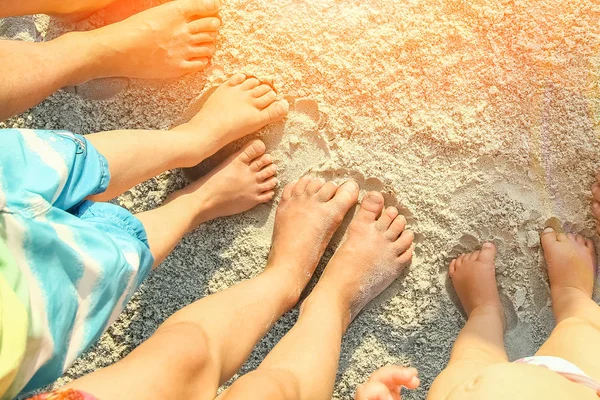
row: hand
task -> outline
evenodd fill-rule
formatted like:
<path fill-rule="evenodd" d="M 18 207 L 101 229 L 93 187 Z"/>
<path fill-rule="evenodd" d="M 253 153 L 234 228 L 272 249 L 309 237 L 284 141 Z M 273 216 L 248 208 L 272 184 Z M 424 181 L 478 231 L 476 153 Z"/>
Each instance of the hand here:
<path fill-rule="evenodd" d="M 355 400 L 401 400 L 401 390 L 403 386 L 409 389 L 416 389 L 420 384 L 416 368 L 408 368 L 397 366 L 386 366 L 378 370 L 371 375 L 368 381 L 360 386 L 357 391 L 355 396 Z"/>

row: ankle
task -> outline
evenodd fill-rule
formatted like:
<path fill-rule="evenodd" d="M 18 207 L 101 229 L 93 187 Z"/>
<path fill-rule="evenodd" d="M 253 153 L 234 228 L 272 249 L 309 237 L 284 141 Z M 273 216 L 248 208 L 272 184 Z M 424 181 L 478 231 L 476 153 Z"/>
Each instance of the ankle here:
<path fill-rule="evenodd" d="M 469 319 L 483 316 L 485 317 L 497 319 L 501 321 L 503 326 L 505 325 L 505 317 L 503 308 L 501 303 L 499 302 L 492 302 L 479 305 L 474 308 L 468 315 Z"/>
<path fill-rule="evenodd" d="M 108 76 L 104 72 L 107 64 L 97 49 L 98 45 L 89 39 L 89 32 L 69 32 L 46 43 L 48 53 L 57 58 L 62 63 L 65 58 L 70 58 L 69 69 L 65 74 L 66 78 L 65 86 L 71 86 L 87 82 L 94 79 Z"/>
<path fill-rule="evenodd" d="M 169 129 L 172 133 L 176 134 L 177 139 L 183 143 L 181 155 L 180 168 L 189 168 L 197 165 L 207 158 L 213 155 L 226 145 L 213 135 L 198 128 L 199 125 L 193 125 L 189 123 L 184 123 Z"/>
<path fill-rule="evenodd" d="M 334 287 L 326 287 L 320 282 L 302 304 L 300 310 L 300 316 L 306 313 L 310 313 L 314 310 L 320 314 L 333 316 L 327 319 L 332 323 L 339 323 L 343 333 L 345 332 L 352 321 L 353 317 L 350 306 L 343 296 L 339 296 L 339 291 Z"/>

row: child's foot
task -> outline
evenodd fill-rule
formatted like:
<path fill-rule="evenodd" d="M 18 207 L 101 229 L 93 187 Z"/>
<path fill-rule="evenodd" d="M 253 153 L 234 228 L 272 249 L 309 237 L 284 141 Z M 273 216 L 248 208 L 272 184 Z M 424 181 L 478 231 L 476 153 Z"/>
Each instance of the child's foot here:
<path fill-rule="evenodd" d="M 504 322 L 504 315 L 497 286 L 495 274 L 495 265 L 494 261 L 496 253 L 496 247 L 491 243 L 484 243 L 481 250 L 466 254 L 462 254 L 451 262 L 449 268 L 449 274 L 462 305 L 468 317 L 476 309 L 492 311 L 497 312 Z"/>
<path fill-rule="evenodd" d="M 593 196 L 592 207 L 592 212 L 596 220 L 596 228 L 598 233 L 600 234 L 600 173 L 598 173 L 596 177 L 596 182 L 592 186 L 591 191 Z"/>
<path fill-rule="evenodd" d="M 310 279 L 327 245 L 348 211 L 356 203 L 359 193 L 358 185 L 354 181 L 349 181 L 338 187 L 335 183 L 303 177 L 298 182 L 286 185 L 276 214 L 271 251 L 269 257 L 267 268 L 284 268 L 291 272 L 294 277 L 293 281 L 297 283 L 297 292 L 292 294 L 296 300 Z"/>
<path fill-rule="evenodd" d="M 289 104 L 284 100 L 276 101 L 276 94 L 270 85 L 260 83 L 258 79 L 240 74 L 236 74 L 218 88 L 208 99 L 198 114 L 189 122 L 176 128 L 199 132 L 213 137 L 219 148 L 223 146 L 258 130 L 269 124 L 283 119 L 288 114 Z"/>
<path fill-rule="evenodd" d="M 218 0 L 176 0 L 151 8 L 120 22 L 91 31 L 66 34 L 64 37 L 77 38 L 83 48 L 90 48 L 95 54 L 95 60 L 91 60 L 92 67 L 96 69 L 94 78 L 118 76 L 147 79 L 158 79 L 173 78 L 204 69 L 215 51 L 214 44 L 221 21 L 216 17 L 220 4 Z"/>
<path fill-rule="evenodd" d="M 570 233 L 566 235 L 555 231 L 551 228 L 546 228 L 542 234 L 541 241 L 547 264 L 554 312 L 557 322 L 568 316 L 573 301 L 583 297 L 588 299 L 592 297 L 596 264 L 596 254 L 593 242 L 578 234 L 576 235 Z"/>
<path fill-rule="evenodd" d="M 416 368 L 408 368 L 390 365 L 379 369 L 373 373 L 365 383 L 359 386 L 355 396 L 355 400 L 401 400 L 401 392 L 403 388 L 416 389 L 420 384 Z"/>
<path fill-rule="evenodd" d="M 176 192 L 174 196 L 191 195 L 195 197 L 193 203 L 198 206 L 193 228 L 197 227 L 200 223 L 217 218 L 241 213 L 249 210 L 259 204 L 272 200 L 278 182 L 275 176 L 277 170 L 271 156 L 265 153 L 266 147 L 262 141 L 254 140 L 246 145 L 239 151 L 230 157 L 205 176 L 180 191 Z"/>
<path fill-rule="evenodd" d="M 342 300 L 350 312 L 348 323 L 360 312 L 365 305 L 378 295 L 395 280 L 412 259 L 414 234 L 410 231 L 405 229 L 406 220 L 403 216 L 399 216 L 397 208 L 391 207 L 387 208 L 383 213 L 384 201 L 382 194 L 378 192 L 371 192 L 363 199 L 360 209 L 349 226 L 346 239 L 332 258 L 326 268 L 317 287 L 325 288 L 341 295 Z"/>

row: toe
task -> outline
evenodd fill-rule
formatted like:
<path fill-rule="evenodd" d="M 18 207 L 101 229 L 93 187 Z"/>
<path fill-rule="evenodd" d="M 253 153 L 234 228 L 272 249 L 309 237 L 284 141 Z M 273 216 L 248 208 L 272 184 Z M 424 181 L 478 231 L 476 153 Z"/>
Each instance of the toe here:
<path fill-rule="evenodd" d="M 292 192 L 293 196 L 298 196 L 304 194 L 308 185 L 311 181 L 311 178 L 307 176 L 304 176 L 296 183 Z"/>
<path fill-rule="evenodd" d="M 256 173 L 256 181 L 260 183 L 276 175 L 277 171 L 277 167 L 275 164 L 271 164 L 264 168 L 260 171 Z"/>
<path fill-rule="evenodd" d="M 311 180 L 311 181 L 307 186 L 305 192 L 306 194 L 311 195 L 311 196 L 315 194 L 324 186 L 326 182 L 324 179 L 320 178 L 321 179 L 317 179 Z"/>
<path fill-rule="evenodd" d="M 338 189 L 338 185 L 331 181 L 329 182 L 328 182 L 321 188 L 317 194 L 317 197 L 320 201 L 325 202 L 331 200 L 337 191 Z"/>
<path fill-rule="evenodd" d="M 473 262 L 471 261 L 476 261 L 478 259 L 480 252 L 481 251 L 474 251 L 468 255 L 468 261 Z"/>
<path fill-rule="evenodd" d="M 558 241 L 558 237 L 557 233 L 553 228 L 549 227 L 548 227 L 546 228 L 545 228 L 541 235 L 541 243 L 543 248 L 554 245 Z"/>
<path fill-rule="evenodd" d="M 409 248 L 398 257 L 398 261 L 399 261 L 401 266 L 404 266 L 411 262 L 413 256 L 414 250 L 414 244 L 412 244 Z"/>
<path fill-rule="evenodd" d="M 253 162 L 256 159 L 264 154 L 266 150 L 266 145 L 260 140 L 253 140 L 247 144 L 243 147 L 240 153 L 240 158 L 244 163 L 249 164 Z M 260 168 L 256 170 L 257 172 Z"/>
<path fill-rule="evenodd" d="M 449 271 L 450 277 L 452 277 L 456 270 L 456 259 L 454 259 L 450 262 L 449 267 Z"/>
<path fill-rule="evenodd" d="M 276 93 L 273 91 L 269 91 L 269 92 L 259 98 L 255 99 L 254 103 L 257 108 L 261 109 L 261 110 L 266 108 L 270 105 L 274 103 L 276 101 L 277 97 Z"/>
<path fill-rule="evenodd" d="M 221 25 L 221 21 L 217 18 L 203 18 L 197 19 L 192 21 L 188 23 L 188 26 L 190 33 L 195 34 L 206 32 L 214 32 L 218 31 Z"/>
<path fill-rule="evenodd" d="M 270 85 L 264 84 L 262 84 L 252 90 L 252 96 L 256 98 L 259 98 L 265 95 L 270 92 L 272 92 L 272 89 Z"/>
<path fill-rule="evenodd" d="M 340 221 L 352 206 L 357 202 L 359 194 L 359 187 L 357 183 L 351 180 L 346 182 L 338 188 L 334 196 L 330 201 L 331 203 L 335 204 L 341 215 Z"/>
<path fill-rule="evenodd" d="M 186 8 L 186 11 L 188 18 L 201 18 L 216 15 L 220 8 L 220 2 L 217 0 L 202 0 L 200 1 L 193 1 L 191 6 Z"/>
<path fill-rule="evenodd" d="M 382 211 L 384 204 L 384 200 L 383 195 L 379 192 L 369 192 L 363 199 L 361 203 L 361 207 L 357 216 L 359 218 L 367 222 L 374 222 L 378 218 Z"/>
<path fill-rule="evenodd" d="M 409 230 L 405 230 L 396 241 L 395 243 L 398 256 L 399 255 L 400 255 L 407 251 L 412 245 L 414 241 L 414 233 Z"/>
<path fill-rule="evenodd" d="M 246 80 L 246 75 L 242 74 L 236 74 L 234 75 L 228 79 L 227 83 L 231 86 L 236 86 L 241 84 L 242 83 Z"/>
<path fill-rule="evenodd" d="M 258 189 L 259 187 L 259 192 L 262 193 L 269 192 L 276 188 L 278 184 L 278 179 L 274 177 L 270 179 L 260 184 L 259 183 Z"/>
<path fill-rule="evenodd" d="M 265 120 L 265 123 L 270 123 L 282 120 L 288 114 L 289 110 L 289 103 L 285 100 L 281 100 L 272 103 L 267 107 L 261 111 Z"/>
<path fill-rule="evenodd" d="M 573 233 L 569 233 L 566 235 L 569 240 L 573 242 L 575 241 L 575 235 Z"/>
<path fill-rule="evenodd" d="M 201 71 L 205 69 L 209 63 L 210 60 L 207 58 L 197 58 L 195 59 L 191 59 L 183 61 L 181 65 L 182 70 L 184 70 L 184 73 L 188 74 Z"/>
<path fill-rule="evenodd" d="M 255 88 L 260 85 L 260 81 L 255 77 L 249 77 L 241 84 L 241 88 L 245 90 L 251 90 Z"/>
<path fill-rule="evenodd" d="M 583 245 L 585 245 L 586 240 L 582 235 L 578 234 L 575 235 L 575 240 L 578 244 Z"/>
<path fill-rule="evenodd" d="M 398 216 L 398 212 L 397 208 L 393 207 L 388 207 L 382 214 L 378 220 L 376 224 L 377 229 L 381 232 L 387 231 L 394 219 Z"/>
<path fill-rule="evenodd" d="M 455 267 L 457 270 L 461 268 L 465 260 L 465 254 L 460 254 L 456 259 L 456 263 Z"/>
<path fill-rule="evenodd" d="M 271 165 L 273 163 L 273 159 L 271 155 L 269 154 L 265 154 L 260 157 L 261 158 L 256 159 L 251 163 L 250 167 L 251 171 L 255 172 L 259 172 L 267 166 Z"/>
<path fill-rule="evenodd" d="M 275 192 L 273 191 L 269 191 L 271 192 L 266 192 L 259 195 L 258 198 L 257 198 L 260 203 L 265 203 L 270 201 L 274 198 Z"/>
<path fill-rule="evenodd" d="M 295 188 L 295 183 L 290 183 L 285 186 L 283 191 L 282 194 L 282 201 L 286 201 L 290 199 L 292 197 L 294 186 Z"/>
<path fill-rule="evenodd" d="M 591 190 L 593 196 L 595 200 L 600 201 L 600 184 L 597 182 L 593 184 Z"/>
<path fill-rule="evenodd" d="M 592 204 L 592 212 L 596 219 L 600 220 L 600 202 L 598 201 L 593 201 Z"/>
<path fill-rule="evenodd" d="M 407 222 L 405 217 L 402 215 L 398 215 L 393 221 L 390 226 L 387 232 L 388 237 L 392 240 L 396 240 L 404 230 Z"/>
<path fill-rule="evenodd" d="M 484 243 L 480 252 L 479 253 L 477 260 L 483 262 L 494 262 L 494 261 L 496 254 L 496 247 L 491 243 L 487 242 L 485 243 Z"/>
<path fill-rule="evenodd" d="M 196 44 L 197 45 L 202 45 L 208 43 L 213 43 L 216 41 L 217 37 L 217 33 L 215 32 L 202 32 L 204 33 L 199 33 L 194 35 L 192 38 L 192 43 Z"/>
<path fill-rule="evenodd" d="M 190 53 L 189 53 L 192 59 L 212 57 L 215 51 L 215 47 L 213 44 L 207 43 L 202 43 L 204 44 L 193 46 L 191 46 L 189 50 Z"/>

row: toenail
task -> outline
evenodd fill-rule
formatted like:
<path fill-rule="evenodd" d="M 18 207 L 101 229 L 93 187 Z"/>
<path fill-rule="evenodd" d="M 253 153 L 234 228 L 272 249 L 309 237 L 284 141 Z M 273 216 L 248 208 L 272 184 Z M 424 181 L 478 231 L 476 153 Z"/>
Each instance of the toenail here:
<path fill-rule="evenodd" d="M 369 194 L 368 196 L 370 200 L 374 202 L 379 204 L 383 203 L 383 201 L 380 196 L 375 195 L 373 194 Z"/>
<path fill-rule="evenodd" d="M 551 227 L 546 227 L 543 232 L 544 233 L 549 233 L 554 232 L 554 229 Z"/>
<path fill-rule="evenodd" d="M 220 22 L 217 20 L 213 20 L 212 24 L 211 24 L 213 28 L 218 28 L 220 26 Z"/>
<path fill-rule="evenodd" d="M 490 243 L 486 242 L 487 243 L 484 243 L 482 247 L 485 248 L 490 248 L 494 246 Z"/>
<path fill-rule="evenodd" d="M 352 181 L 348 181 L 341 187 L 345 190 L 350 192 L 354 192 L 359 189 L 358 185 L 356 182 Z"/>
<path fill-rule="evenodd" d="M 205 9 L 210 10 L 214 9 L 216 7 L 215 2 L 215 0 L 204 0 L 204 3 Z"/>

